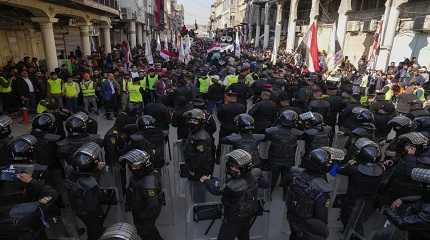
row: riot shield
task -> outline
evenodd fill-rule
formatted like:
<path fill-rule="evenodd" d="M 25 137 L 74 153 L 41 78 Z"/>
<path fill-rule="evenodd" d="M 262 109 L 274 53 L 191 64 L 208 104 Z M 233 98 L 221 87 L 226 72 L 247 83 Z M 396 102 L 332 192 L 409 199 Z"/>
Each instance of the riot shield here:
<path fill-rule="evenodd" d="M 336 124 L 335 129 L 335 135 L 334 137 L 332 146 L 336 148 L 345 149 L 346 146 L 345 146 L 347 142 L 349 137 L 346 132 L 345 129 L 340 129 Z"/>
<path fill-rule="evenodd" d="M 225 170 L 226 165 L 225 156 L 227 154 L 233 150 L 233 145 L 221 144 L 221 149 L 219 159 L 220 163 L 214 167 L 214 176 L 220 179 L 221 183 L 224 184 L 225 182 L 226 175 Z"/>
<path fill-rule="evenodd" d="M 298 141 L 297 142 L 297 146 L 295 156 L 295 166 L 300 166 L 302 161 L 302 159 L 305 153 L 305 141 L 301 140 L 300 140 Z"/>
<path fill-rule="evenodd" d="M 183 142 L 180 140 L 176 140 L 178 141 L 173 142 L 172 150 L 173 172 L 172 176 L 174 180 L 173 179 L 172 191 L 176 196 L 181 198 L 185 198 L 186 192 L 186 181 L 188 181 L 184 178 L 181 178 L 180 174 L 181 170 L 181 165 L 182 167 L 185 163 L 183 155 Z"/>
<path fill-rule="evenodd" d="M 174 193 L 173 195 L 174 187 L 172 186 L 173 178 L 173 166 L 170 152 L 169 141 L 166 141 L 164 150 L 165 160 L 165 166 L 161 168 L 161 174 L 162 190 L 164 194 L 165 204 L 163 207 L 160 215 L 157 222 L 160 225 L 164 225 L 173 226 L 175 217 L 175 209 L 177 209 L 175 205 L 175 200 L 173 199 Z"/>
<path fill-rule="evenodd" d="M 261 161 L 262 163 L 267 162 L 268 158 L 269 158 L 268 155 L 271 142 L 269 141 L 263 141 L 265 142 L 260 142 L 258 146 L 258 150 Z"/>

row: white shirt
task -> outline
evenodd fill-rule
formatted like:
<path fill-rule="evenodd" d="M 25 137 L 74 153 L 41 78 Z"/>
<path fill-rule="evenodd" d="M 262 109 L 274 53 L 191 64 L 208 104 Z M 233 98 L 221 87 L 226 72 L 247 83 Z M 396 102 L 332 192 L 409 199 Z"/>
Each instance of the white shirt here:
<path fill-rule="evenodd" d="M 112 90 L 112 94 L 115 94 L 115 88 L 113 82 L 110 80 L 109 79 L 109 83 Z"/>
<path fill-rule="evenodd" d="M 29 78 L 24 78 L 24 80 L 26 83 L 29 89 L 29 91 L 30 93 L 34 93 L 34 88 L 32 83 Z"/>

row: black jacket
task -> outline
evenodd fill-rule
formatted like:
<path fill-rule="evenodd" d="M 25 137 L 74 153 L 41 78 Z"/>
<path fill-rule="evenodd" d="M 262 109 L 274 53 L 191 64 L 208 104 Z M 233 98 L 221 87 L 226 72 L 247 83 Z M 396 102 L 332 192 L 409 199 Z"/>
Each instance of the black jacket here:
<path fill-rule="evenodd" d="M 249 111 L 248 113 L 252 116 L 254 117 L 255 123 L 255 132 L 258 133 L 264 133 L 265 129 L 270 127 L 274 124 L 277 117 L 277 109 L 275 104 L 270 100 L 262 100 L 254 105 Z"/>

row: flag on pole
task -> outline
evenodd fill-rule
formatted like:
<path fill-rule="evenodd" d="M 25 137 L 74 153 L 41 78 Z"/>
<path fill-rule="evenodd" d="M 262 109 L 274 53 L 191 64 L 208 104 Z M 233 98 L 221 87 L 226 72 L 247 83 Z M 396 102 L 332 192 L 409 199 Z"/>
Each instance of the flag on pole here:
<path fill-rule="evenodd" d="M 239 58 L 240 58 L 241 53 L 240 44 L 239 33 L 240 32 L 236 31 L 235 47 L 235 56 Z"/>
<path fill-rule="evenodd" d="M 336 24 L 335 22 L 333 25 L 331 36 L 330 38 L 329 53 L 329 61 L 328 66 L 330 70 L 334 69 L 342 60 L 343 56 L 343 51 L 340 45 L 338 38 Z"/>
<path fill-rule="evenodd" d="M 379 52 L 380 44 L 380 37 L 383 27 L 383 20 L 378 21 L 378 25 L 373 37 L 373 42 L 371 47 L 369 51 L 368 60 L 367 58 L 368 64 L 368 68 L 374 68 L 374 63 L 375 65 L 376 58 Z"/>
<path fill-rule="evenodd" d="M 170 59 L 170 58 L 174 57 L 174 53 L 173 53 L 166 49 L 164 49 L 160 51 L 160 57 L 162 57 L 165 61 L 169 61 Z"/>
<path fill-rule="evenodd" d="M 302 54 L 306 60 L 307 65 L 310 72 L 319 72 L 320 70 L 319 59 L 318 49 L 317 34 L 317 26 L 316 22 L 313 22 L 308 31 L 297 48 L 296 51 Z"/>
<path fill-rule="evenodd" d="M 178 57 L 180 62 L 186 63 L 185 62 L 185 50 L 184 45 L 181 37 L 179 40 L 179 55 Z"/>
<path fill-rule="evenodd" d="M 157 51 L 161 51 L 161 46 L 160 37 L 158 33 L 157 35 L 157 45 L 156 49 Z"/>
<path fill-rule="evenodd" d="M 127 65 L 128 66 L 131 61 L 131 53 L 130 49 L 129 44 L 127 41 L 123 41 L 123 46 L 125 54 L 125 58 L 124 60 Z"/>
<path fill-rule="evenodd" d="M 146 35 L 145 40 L 145 54 L 148 64 L 152 65 L 153 63 L 154 65 L 154 62 L 152 54 L 150 42 L 148 37 Z"/>

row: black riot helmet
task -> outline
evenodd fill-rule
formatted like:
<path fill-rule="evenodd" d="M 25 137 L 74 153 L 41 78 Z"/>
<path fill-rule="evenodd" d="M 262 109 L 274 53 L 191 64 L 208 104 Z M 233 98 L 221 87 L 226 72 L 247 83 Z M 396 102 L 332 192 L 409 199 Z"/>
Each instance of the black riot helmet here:
<path fill-rule="evenodd" d="M 120 162 L 125 161 L 129 169 L 133 174 L 136 177 L 140 177 L 145 176 L 148 172 L 152 171 L 152 164 L 150 160 L 150 154 L 145 151 L 138 149 L 134 149 L 121 156 L 119 159 Z"/>
<path fill-rule="evenodd" d="M 32 126 L 32 130 L 37 132 L 44 133 L 50 133 L 54 134 L 56 132 L 57 128 L 56 119 L 54 115 L 50 113 L 43 113 L 36 115 L 37 116 L 33 119 Z"/>
<path fill-rule="evenodd" d="M 416 153 L 414 154 L 418 155 L 421 154 L 424 150 L 428 148 L 429 138 L 427 137 L 423 134 L 419 132 L 409 132 L 398 137 L 397 144 L 396 142 L 397 149 L 395 149 L 403 155 L 406 155 L 407 153 L 405 149 L 406 146 L 412 146 L 416 148 Z"/>
<path fill-rule="evenodd" d="M 122 222 L 120 223 L 116 223 L 108 227 L 100 238 L 99 240 L 139 240 L 140 238 L 137 231 L 136 227 L 134 225 L 127 223 Z"/>
<path fill-rule="evenodd" d="M 11 128 L 12 120 L 9 116 L 5 115 L 1 115 L 3 116 L 0 116 L 0 139 L 3 138 L 7 138 L 11 133 Z"/>
<path fill-rule="evenodd" d="M 380 149 L 378 144 L 367 138 L 359 138 L 354 144 L 354 148 L 356 160 L 360 162 L 367 163 L 374 163 L 378 161 L 380 154 Z"/>
<path fill-rule="evenodd" d="M 226 171 L 230 176 L 235 177 L 240 177 L 244 175 L 250 171 L 253 167 L 252 158 L 251 154 L 244 150 L 240 149 L 236 149 L 226 155 Z"/>
<path fill-rule="evenodd" d="M 89 142 L 81 146 L 73 155 L 71 159 L 70 163 L 74 170 L 78 173 L 93 173 L 97 170 L 98 163 L 103 161 L 102 155 L 102 151 L 101 147 L 97 144 L 93 142 Z"/>
<path fill-rule="evenodd" d="M 374 121 L 374 114 L 368 109 L 361 107 L 354 107 L 352 110 L 352 114 L 353 118 L 358 122 L 356 123 L 373 123 Z"/>
<path fill-rule="evenodd" d="M 155 128 L 156 123 L 156 119 L 153 117 L 149 115 L 142 115 L 144 116 L 140 116 L 137 121 L 137 125 L 139 130 L 142 130 Z"/>
<path fill-rule="evenodd" d="M 401 115 L 393 117 L 389 122 L 388 120 L 387 124 L 389 128 L 394 130 L 395 131 L 397 136 L 407 133 L 411 131 L 415 128 L 415 124 L 414 123 L 411 119 L 406 116 L 402 115 Z"/>
<path fill-rule="evenodd" d="M 411 172 L 411 179 L 422 184 L 423 186 L 423 191 L 421 195 L 422 196 L 422 200 L 426 203 L 430 202 L 430 169 L 414 168 L 413 168 Z"/>
<path fill-rule="evenodd" d="M 278 124 L 282 125 L 282 126 L 291 128 L 296 127 L 297 122 L 299 118 L 297 113 L 294 111 L 290 110 L 286 110 L 282 112 L 278 119 Z"/>
<path fill-rule="evenodd" d="M 204 124 L 206 120 L 206 116 L 203 110 L 195 108 L 194 109 L 187 111 L 182 115 L 186 118 L 186 121 L 189 127 L 192 131 L 200 129 Z"/>
<path fill-rule="evenodd" d="M 83 136 L 87 135 L 87 127 L 88 115 L 85 115 L 87 114 L 81 112 L 81 113 L 74 114 L 67 119 L 65 123 L 65 127 L 70 137 L 71 136 Z"/>
<path fill-rule="evenodd" d="M 415 117 L 413 121 L 414 122 L 415 130 L 415 131 L 420 132 L 430 132 L 430 116 L 418 116 L 420 117 Z"/>
<path fill-rule="evenodd" d="M 303 167 L 308 171 L 317 174 L 324 174 L 330 171 L 330 169 L 333 165 L 335 161 L 342 161 L 345 156 L 344 152 L 340 149 L 329 147 L 318 148 L 313 150 L 308 157 L 303 160 Z"/>
<path fill-rule="evenodd" d="M 323 124 L 324 120 L 324 118 L 320 113 L 314 112 L 309 112 L 301 114 L 300 115 L 300 119 L 305 128 L 309 128 L 316 127 L 321 128 Z"/>
<path fill-rule="evenodd" d="M 237 129 L 241 132 L 245 132 L 253 130 L 255 126 L 254 125 L 255 122 L 253 117 L 251 115 L 247 114 L 243 113 L 245 114 L 240 114 L 235 117 L 234 120 L 234 124 Z"/>
<path fill-rule="evenodd" d="M 352 130 L 353 137 L 354 136 L 358 138 L 368 138 L 373 139 L 375 136 L 376 128 L 374 124 L 372 123 L 370 123 L 366 122 L 368 123 L 363 123 L 361 124 L 357 127 Z"/>
<path fill-rule="evenodd" d="M 28 134 L 21 136 L 14 140 L 10 143 L 9 148 L 11 160 L 15 163 L 32 163 L 34 160 L 34 153 L 36 149 L 37 142 L 38 142 L 36 137 L 32 135 Z"/>

